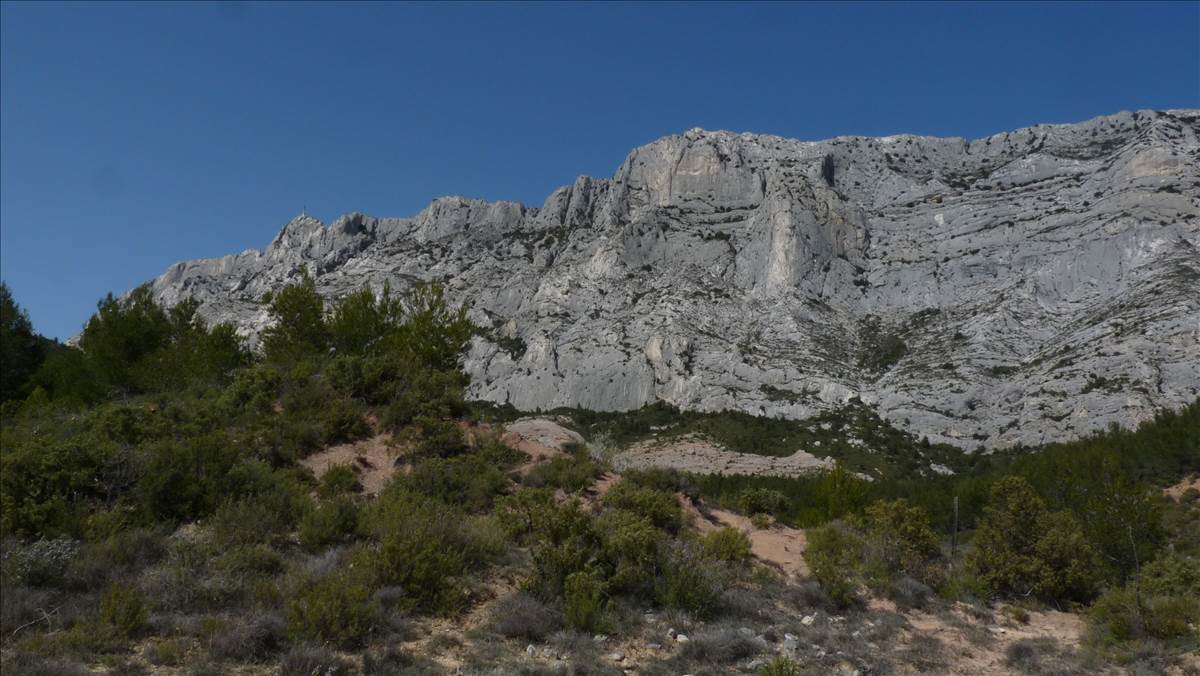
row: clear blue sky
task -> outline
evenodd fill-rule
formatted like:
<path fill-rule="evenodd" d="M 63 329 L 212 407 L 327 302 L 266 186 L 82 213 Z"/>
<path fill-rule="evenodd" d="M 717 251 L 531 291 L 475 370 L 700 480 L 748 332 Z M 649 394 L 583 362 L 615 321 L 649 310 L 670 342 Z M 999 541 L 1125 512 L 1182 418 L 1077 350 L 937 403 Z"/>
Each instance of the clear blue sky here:
<path fill-rule="evenodd" d="M 42 333 L 65 338 L 77 332 L 105 291 L 123 292 L 180 260 L 262 248 L 301 207 L 327 221 L 354 209 L 381 216 L 412 215 L 437 196 L 455 194 L 539 204 L 552 190 L 582 174 L 609 176 L 631 148 L 695 126 L 817 139 L 843 134 L 883 135 L 904 132 L 975 137 L 1036 123 L 1077 121 L 1126 109 L 1200 106 L 1200 4 L 761 4 L 436 4 L 59 4 L 6 2 L 0 5 L 2 69 L 0 113 L 0 272 Z"/>

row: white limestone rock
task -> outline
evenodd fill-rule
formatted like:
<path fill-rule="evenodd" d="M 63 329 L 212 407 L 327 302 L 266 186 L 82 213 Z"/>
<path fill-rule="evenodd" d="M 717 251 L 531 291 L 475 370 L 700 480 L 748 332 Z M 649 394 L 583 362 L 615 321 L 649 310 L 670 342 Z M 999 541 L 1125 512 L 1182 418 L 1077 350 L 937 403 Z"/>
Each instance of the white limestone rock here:
<path fill-rule="evenodd" d="M 268 324 L 262 296 L 310 271 L 323 294 L 332 299 L 365 286 L 402 288 L 419 279 L 440 281 L 493 335 L 475 339 L 466 360 L 472 396 L 534 410 L 565 406 L 624 411 L 658 400 L 693 410 L 739 409 L 757 415 L 803 418 L 859 397 L 906 431 L 970 449 L 1074 438 L 1116 423 L 1128 426 L 1200 396 L 1200 110 L 1126 112 L 1069 125 L 1041 125 L 971 141 L 902 135 L 883 138 L 845 137 L 817 142 L 695 129 L 634 150 L 610 179 L 581 178 L 552 194 L 541 208 L 452 197 L 438 199 L 413 218 L 383 219 L 352 213 L 327 226 L 306 215 L 289 222 L 265 250 L 176 264 L 151 283 L 157 299 L 172 304 L 193 295 L 209 320 L 230 320 L 252 339 Z M 907 347 L 896 361 L 881 360 L 880 337 L 895 336 Z"/>

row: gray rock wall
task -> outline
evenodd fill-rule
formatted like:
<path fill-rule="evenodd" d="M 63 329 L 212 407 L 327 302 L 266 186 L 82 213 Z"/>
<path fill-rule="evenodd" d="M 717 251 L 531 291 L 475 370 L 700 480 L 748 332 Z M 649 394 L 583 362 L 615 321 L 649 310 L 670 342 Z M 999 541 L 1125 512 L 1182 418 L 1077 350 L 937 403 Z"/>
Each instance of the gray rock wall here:
<path fill-rule="evenodd" d="M 972 141 L 911 136 L 806 142 L 770 136 L 692 130 L 634 150 L 610 179 L 581 178 L 552 194 L 541 208 L 452 197 L 438 199 L 414 218 L 380 219 L 353 213 L 327 226 L 307 216 L 289 222 L 265 251 L 176 264 L 152 283 L 157 298 L 170 304 L 195 295 L 208 319 L 234 321 L 251 337 L 266 325 L 262 294 L 310 271 L 324 295 L 335 298 L 365 285 L 403 287 L 417 279 L 443 279 L 452 298 L 469 305 L 474 321 L 525 347 L 511 352 L 482 337 L 474 342 L 466 362 L 473 396 L 531 410 L 567 406 L 620 411 L 661 399 L 690 410 L 737 409 L 768 416 L 805 417 L 858 396 L 903 429 L 970 449 L 1075 438 L 1114 422 L 1131 426 L 1162 407 L 1179 407 L 1200 394 L 1200 110 L 1124 113 L 1070 125 L 1042 125 Z"/>

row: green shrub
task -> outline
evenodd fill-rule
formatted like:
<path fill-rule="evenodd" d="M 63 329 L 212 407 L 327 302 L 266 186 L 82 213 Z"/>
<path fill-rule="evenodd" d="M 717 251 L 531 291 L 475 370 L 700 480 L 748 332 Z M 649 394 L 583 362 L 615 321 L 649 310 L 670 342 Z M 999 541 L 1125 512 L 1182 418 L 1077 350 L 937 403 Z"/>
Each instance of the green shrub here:
<path fill-rule="evenodd" d="M 725 527 L 708 533 L 702 536 L 700 542 L 706 557 L 717 560 L 733 563 L 739 563 L 749 558 L 751 550 L 751 544 L 749 536 L 741 530 L 729 527 Z"/>
<path fill-rule="evenodd" d="M 857 577 L 862 565 L 863 541 L 842 522 L 834 522 L 825 526 L 808 531 L 808 540 L 804 555 L 812 575 L 821 585 L 830 599 L 842 607 L 847 607 L 857 602 Z"/>
<path fill-rule="evenodd" d="M 415 420 L 414 427 L 409 429 L 406 436 L 414 445 L 409 454 L 415 460 L 431 458 L 446 458 L 462 454 L 468 450 L 465 438 L 460 428 L 454 422 L 427 417 L 422 417 Z"/>
<path fill-rule="evenodd" d="M 328 468 L 321 478 L 317 491 L 318 495 L 323 498 L 328 498 L 349 493 L 356 493 L 361 491 L 361 486 L 354 466 L 347 464 L 339 464 Z"/>
<path fill-rule="evenodd" d="M 244 575 L 272 576 L 284 572 L 284 563 L 282 558 L 276 551 L 265 545 L 258 544 L 237 546 L 222 552 L 217 559 L 214 567 L 229 574 Z"/>
<path fill-rule="evenodd" d="M 114 636 L 125 638 L 132 638 L 137 636 L 145 626 L 148 614 L 145 604 L 140 594 L 134 589 L 113 583 L 101 600 L 100 615 L 101 625 Z"/>
<path fill-rule="evenodd" d="M 739 496 L 738 501 L 739 508 L 746 514 L 763 514 L 778 515 L 788 508 L 788 498 L 778 491 L 764 488 L 752 488 L 745 491 Z"/>
<path fill-rule="evenodd" d="M 633 483 L 622 480 L 610 489 L 603 499 L 603 504 L 610 508 L 627 510 L 645 517 L 657 527 L 673 532 L 678 531 L 682 524 L 682 510 L 674 494 L 660 490 L 640 487 Z"/>
<path fill-rule="evenodd" d="M 319 551 L 332 545 L 346 542 L 354 538 L 359 529 L 359 511 L 352 498 L 343 495 L 324 502 L 308 510 L 300 520 L 299 529 L 299 537 L 301 545 L 310 551 Z"/>
<path fill-rule="evenodd" d="M 595 574 L 584 572 L 575 572 L 566 577 L 564 585 L 564 611 L 566 622 L 571 626 L 582 631 L 597 632 L 605 630 L 609 604 L 605 597 L 604 584 Z"/>
<path fill-rule="evenodd" d="M 289 285 L 264 299 L 268 304 L 268 311 L 273 324 L 262 333 L 262 345 L 265 356 L 269 361 L 287 363 L 307 355 L 324 353 L 329 345 L 328 327 L 325 320 L 324 301 L 316 290 L 314 281 L 305 270 L 300 281 Z"/>
<path fill-rule="evenodd" d="M 432 499 L 406 491 L 401 485 L 392 485 L 386 490 L 368 512 L 367 529 L 377 540 L 377 545 L 363 552 L 355 564 L 369 571 L 377 586 L 399 586 L 405 593 L 404 605 L 412 609 L 427 612 L 449 612 L 458 609 L 466 599 L 455 578 L 483 565 L 497 554 L 499 542 L 486 531 L 481 532 L 458 510 Z"/>
<path fill-rule="evenodd" d="M 516 638 L 534 641 L 542 641 L 563 626 L 562 614 L 549 605 L 524 592 L 518 592 L 499 601 L 491 610 L 488 627 L 506 638 Z"/>
<path fill-rule="evenodd" d="M 321 437 L 324 444 L 328 445 L 348 442 L 363 438 L 370 434 L 370 430 L 361 408 L 352 401 L 347 399 L 336 398 L 326 402 L 320 413 Z"/>
<path fill-rule="evenodd" d="M 676 542 L 664 547 L 660 556 L 661 564 L 660 573 L 656 580 L 655 597 L 664 606 L 686 611 L 698 617 L 710 616 L 717 608 L 721 594 L 727 581 L 727 576 L 719 564 L 706 560 L 697 548 L 687 543 Z"/>
<path fill-rule="evenodd" d="M 1048 600 L 1087 600 L 1093 597 L 1099 584 L 1096 557 L 1076 518 L 1069 512 L 1048 512 L 1042 499 L 1036 495 L 1027 481 L 1021 477 L 1010 476 L 1001 479 L 993 487 L 991 497 L 967 558 L 967 566 L 980 582 L 994 594 L 1022 597 L 1032 595 Z"/>
<path fill-rule="evenodd" d="M 644 517 L 624 510 L 608 511 L 598 521 L 598 533 L 603 541 L 603 559 L 611 575 L 608 582 L 614 592 L 636 592 L 651 591 L 658 568 L 659 551 L 666 536 Z"/>
<path fill-rule="evenodd" d="M 367 587 L 345 575 L 333 575 L 308 584 L 288 605 L 288 632 L 293 640 L 333 644 L 343 648 L 350 648 L 362 645 L 373 629 L 377 620 L 377 609 L 372 601 Z"/>
<path fill-rule="evenodd" d="M 602 472 L 598 465 L 581 455 L 554 458 L 549 461 L 537 465 L 521 480 L 524 485 L 535 488 L 542 487 L 558 488 L 570 493 L 579 492 L 589 487 Z"/>
<path fill-rule="evenodd" d="M 470 511 L 480 511 L 490 507 L 495 497 L 503 493 L 511 483 L 500 469 L 480 456 L 471 454 L 447 459 L 432 458 L 418 462 L 404 481 L 405 485 L 415 492 L 437 499 L 447 504 L 459 506 Z"/>
<path fill-rule="evenodd" d="M 861 520 L 867 546 L 867 565 L 881 582 L 886 583 L 897 575 L 907 575 L 927 585 L 939 586 L 944 576 L 940 562 L 941 554 L 938 538 L 930 526 L 928 515 L 923 508 L 910 505 L 904 498 L 893 501 L 879 501 L 867 507 Z"/>
<path fill-rule="evenodd" d="M 165 638 L 152 642 L 145 650 L 145 658 L 152 664 L 158 666 L 176 666 L 180 664 L 183 658 L 184 649 L 178 639 L 170 638 Z"/>

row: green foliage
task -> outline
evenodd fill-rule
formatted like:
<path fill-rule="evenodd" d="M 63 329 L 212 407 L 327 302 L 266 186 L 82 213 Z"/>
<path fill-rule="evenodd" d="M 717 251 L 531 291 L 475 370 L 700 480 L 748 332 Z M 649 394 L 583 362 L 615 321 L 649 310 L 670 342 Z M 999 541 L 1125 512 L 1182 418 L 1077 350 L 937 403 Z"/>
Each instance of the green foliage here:
<path fill-rule="evenodd" d="M 701 537 L 700 543 L 706 557 L 711 559 L 733 563 L 739 563 L 748 559 L 751 551 L 751 543 L 748 535 L 742 531 L 734 528 L 726 527 L 709 532 Z"/>
<path fill-rule="evenodd" d="M 28 315 L 14 300 L 7 284 L 0 280 L 0 372 L 3 376 L 0 380 L 0 402 L 24 398 L 29 392 L 31 378 L 45 358 L 47 341 L 34 334 Z"/>
<path fill-rule="evenodd" d="M 830 599 L 843 608 L 857 602 L 857 577 L 862 566 L 864 544 L 860 537 L 843 523 L 835 522 L 809 531 L 804 556 L 812 575 L 821 585 Z"/>
<path fill-rule="evenodd" d="M 590 632 L 599 632 L 605 630 L 606 624 L 605 620 L 609 605 L 606 598 L 603 583 L 595 574 L 581 571 L 567 575 L 564 584 L 564 613 L 567 623 L 574 628 Z"/>
<path fill-rule="evenodd" d="M 641 487 L 631 482 L 622 480 L 610 489 L 603 499 L 604 506 L 616 509 L 623 509 L 645 517 L 656 527 L 675 532 L 682 526 L 682 510 L 674 494 L 661 490 Z"/>
<path fill-rule="evenodd" d="M 324 301 L 316 291 L 315 282 L 306 270 L 299 281 L 286 286 L 268 298 L 268 312 L 273 324 L 262 333 L 262 346 L 265 357 L 271 362 L 291 362 L 308 355 L 324 354 L 329 348 L 329 331 L 325 319 Z"/>
<path fill-rule="evenodd" d="M 576 493 L 590 486 L 602 472 L 601 468 L 582 453 L 570 456 L 553 458 L 549 461 L 537 464 L 522 480 L 523 485 L 534 487 L 549 487 L 558 488 L 570 493 Z"/>
<path fill-rule="evenodd" d="M 432 458 L 418 462 L 404 482 L 413 491 L 452 505 L 457 505 L 469 511 L 482 511 L 491 507 L 493 500 L 507 489 L 510 483 L 503 472 L 485 458 L 475 453 L 448 459 Z"/>
<path fill-rule="evenodd" d="M 788 507 L 788 500 L 787 496 L 776 490 L 758 487 L 759 488 L 749 488 L 742 492 L 737 501 L 739 506 L 744 513 L 749 515 L 762 514 L 777 515 L 784 512 Z"/>
<path fill-rule="evenodd" d="M 1075 517 L 1069 512 L 1049 512 L 1044 502 L 1024 479 L 1010 475 L 994 484 L 990 501 L 975 536 L 973 547 L 968 556 L 967 565 L 981 583 L 995 595 L 1023 597 L 1033 595 L 1047 600 L 1086 601 L 1095 595 L 1098 585 L 1095 554 Z"/>
<path fill-rule="evenodd" d="M 469 449 L 461 428 L 452 421 L 438 419 L 431 417 L 421 417 L 416 420 L 405 436 L 415 445 L 408 454 L 415 460 L 430 458 L 446 458 L 462 454 Z"/>
<path fill-rule="evenodd" d="M 368 587 L 344 574 L 330 576 L 308 583 L 288 605 L 288 633 L 295 640 L 330 643 L 343 648 L 353 648 L 362 645 L 376 625 L 378 609 L 371 601 Z"/>
<path fill-rule="evenodd" d="M 318 551 L 333 545 L 350 541 L 359 531 L 359 511 L 353 500 L 345 495 L 339 495 L 306 511 L 299 523 L 299 537 L 301 545 L 310 551 Z"/>
<path fill-rule="evenodd" d="M 598 533 L 602 542 L 602 554 L 596 558 L 603 561 L 603 569 L 611 573 L 608 583 L 613 592 L 640 593 L 651 591 L 659 566 L 659 552 L 667 537 L 645 517 L 623 510 L 613 510 L 603 514 L 597 523 Z"/>
<path fill-rule="evenodd" d="M 320 414 L 321 436 L 322 442 L 327 445 L 349 442 L 365 437 L 370 433 L 370 429 L 364 417 L 362 407 L 351 400 L 338 398 L 326 402 Z"/>
<path fill-rule="evenodd" d="M 147 609 L 141 596 L 136 590 L 113 583 L 101 600 L 100 613 L 100 624 L 112 635 L 123 638 L 132 638 L 138 635 L 145 626 L 147 618 Z"/>
<path fill-rule="evenodd" d="M 706 560 L 698 548 L 688 543 L 676 541 L 664 547 L 661 555 L 660 572 L 655 582 L 655 597 L 658 602 L 668 607 L 686 611 L 697 617 L 707 617 L 717 609 L 721 594 L 727 581 L 726 571 L 714 562 Z"/>
<path fill-rule="evenodd" d="M 463 514 L 453 507 L 407 490 L 403 483 L 392 483 L 366 512 L 365 527 L 376 541 L 376 545 L 363 553 L 360 563 L 377 586 L 397 586 L 405 591 L 404 604 L 413 609 L 428 612 L 448 612 L 458 609 L 465 599 L 455 578 L 482 566 L 497 554 L 497 543 L 470 527 Z"/>
<path fill-rule="evenodd" d="M 924 509 L 911 505 L 903 499 L 892 501 L 879 501 L 866 508 L 862 521 L 866 551 L 867 566 L 876 577 L 889 581 L 898 574 L 907 575 L 929 586 L 937 586 L 942 582 L 944 572 L 940 563 L 941 555 L 938 537 L 931 528 L 928 516 Z"/>
<path fill-rule="evenodd" d="M 360 492 L 361 488 L 354 466 L 349 464 L 340 464 L 329 467 L 321 478 L 317 491 L 319 498 L 329 498 L 341 495 Z"/>
<path fill-rule="evenodd" d="M 758 671 L 758 676 L 801 676 L 804 672 L 800 664 L 786 657 L 780 656 L 761 666 Z"/>

